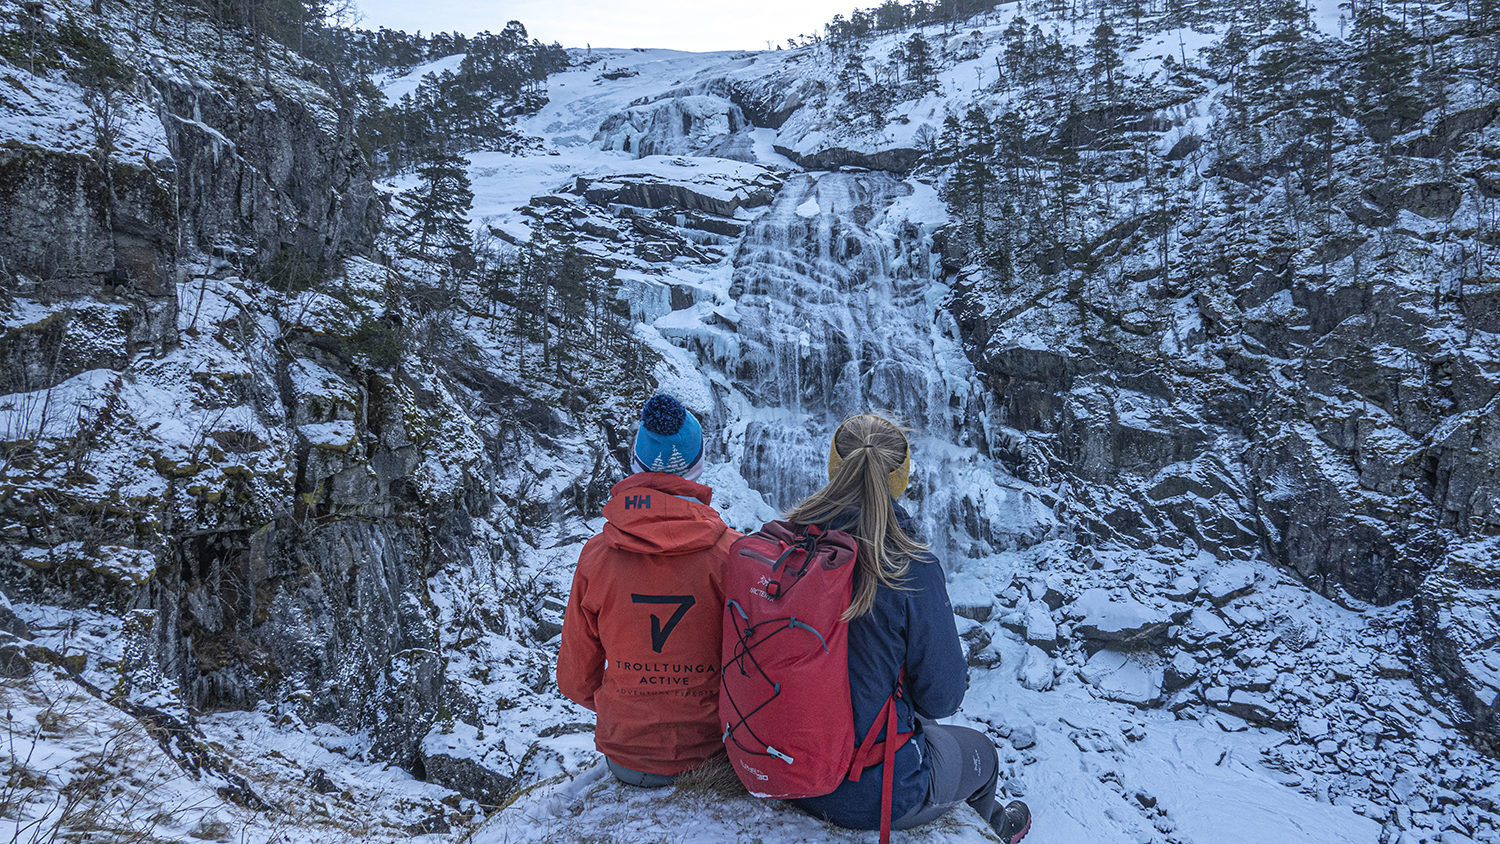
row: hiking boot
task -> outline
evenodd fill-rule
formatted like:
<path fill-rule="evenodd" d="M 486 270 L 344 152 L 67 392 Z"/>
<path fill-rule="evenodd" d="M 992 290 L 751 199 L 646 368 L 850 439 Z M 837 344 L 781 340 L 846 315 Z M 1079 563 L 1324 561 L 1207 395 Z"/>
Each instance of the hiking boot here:
<path fill-rule="evenodd" d="M 992 827 L 1004 844 L 1016 844 L 1028 833 L 1031 823 L 1031 814 L 1027 805 L 1023 801 L 1015 800 L 1006 805 L 1001 813 L 992 822 Z"/>

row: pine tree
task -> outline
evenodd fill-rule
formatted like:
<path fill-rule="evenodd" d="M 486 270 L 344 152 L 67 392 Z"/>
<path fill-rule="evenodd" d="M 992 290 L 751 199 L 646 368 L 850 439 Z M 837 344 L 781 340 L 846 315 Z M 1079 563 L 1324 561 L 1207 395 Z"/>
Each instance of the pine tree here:
<path fill-rule="evenodd" d="M 1087 46 L 1094 58 L 1092 70 L 1096 79 L 1102 74 L 1106 82 L 1106 99 L 1111 102 L 1115 101 L 1116 86 L 1115 73 L 1123 64 L 1119 51 L 1119 44 L 1113 27 L 1106 22 L 1100 22 L 1096 28 Z"/>
<path fill-rule="evenodd" d="M 995 182 L 991 161 L 994 151 L 994 140 L 989 119 L 976 105 L 967 112 L 961 124 L 961 142 L 948 186 L 949 200 L 957 199 L 956 207 L 966 210 L 966 226 L 974 238 L 975 243 L 983 252 L 986 240 L 986 200 L 993 190 Z"/>
<path fill-rule="evenodd" d="M 1381 141 L 1399 132 L 1403 122 L 1413 120 L 1420 116 L 1421 108 L 1412 90 L 1411 81 L 1417 64 L 1413 52 L 1416 40 L 1402 23 L 1381 13 L 1377 8 L 1366 6 L 1356 22 L 1358 41 L 1360 47 L 1357 98 L 1362 120 Z"/>
<path fill-rule="evenodd" d="M 932 49 L 924 37 L 919 32 L 913 34 L 905 43 L 900 51 L 900 56 L 904 63 L 909 82 L 915 87 L 918 97 L 933 90 L 937 70 L 933 62 Z"/>
<path fill-rule="evenodd" d="M 962 126 L 958 117 L 950 113 L 944 118 L 943 127 L 938 136 L 935 163 L 941 166 L 953 163 L 959 155 L 963 142 Z"/>
<path fill-rule="evenodd" d="M 463 274 L 473 268 L 474 260 L 467 218 L 474 197 L 466 171 L 466 159 L 434 147 L 423 156 L 417 168 L 419 182 L 416 187 L 401 194 L 400 199 L 407 208 L 406 219 L 400 229 L 403 255 L 427 262 L 441 265 L 454 274 Z"/>
<path fill-rule="evenodd" d="M 858 97 L 871 82 L 870 77 L 864 66 L 865 58 L 863 47 L 856 45 L 848 53 L 845 62 L 838 75 L 839 86 L 851 99 L 857 101 Z"/>

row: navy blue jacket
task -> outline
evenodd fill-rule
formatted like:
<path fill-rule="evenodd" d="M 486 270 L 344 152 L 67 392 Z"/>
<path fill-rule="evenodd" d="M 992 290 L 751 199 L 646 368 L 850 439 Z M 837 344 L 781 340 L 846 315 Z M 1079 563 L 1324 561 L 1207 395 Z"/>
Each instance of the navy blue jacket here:
<path fill-rule="evenodd" d="M 967 687 L 967 664 L 957 631 L 943 569 L 933 557 L 911 564 L 903 590 L 879 586 L 872 611 L 849 622 L 849 671 L 856 740 L 862 739 L 880 713 L 904 665 L 906 669 L 903 697 L 897 700 L 898 730 L 917 732 L 895 755 L 892 819 L 898 819 L 926 800 L 932 771 L 925 741 L 912 711 L 931 719 L 952 715 L 959 708 Z M 845 781 L 829 795 L 792 801 L 803 809 L 844 828 L 879 829 L 883 763 L 865 770 L 858 782 Z M 857 517 L 847 514 L 824 527 L 848 528 Z M 909 516 L 897 505 L 897 516 L 902 528 L 912 535 Z"/>

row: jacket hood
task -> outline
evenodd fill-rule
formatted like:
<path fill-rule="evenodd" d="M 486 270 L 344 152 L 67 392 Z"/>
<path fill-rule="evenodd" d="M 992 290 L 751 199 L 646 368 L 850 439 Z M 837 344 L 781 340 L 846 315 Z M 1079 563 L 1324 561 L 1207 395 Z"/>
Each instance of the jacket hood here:
<path fill-rule="evenodd" d="M 645 472 L 632 475 L 612 487 L 611 499 L 602 510 L 607 522 L 602 534 L 608 546 L 627 552 L 661 556 L 674 556 L 700 552 L 714 545 L 727 529 L 720 515 L 709 505 L 713 493 L 709 487 L 670 473 Z"/>

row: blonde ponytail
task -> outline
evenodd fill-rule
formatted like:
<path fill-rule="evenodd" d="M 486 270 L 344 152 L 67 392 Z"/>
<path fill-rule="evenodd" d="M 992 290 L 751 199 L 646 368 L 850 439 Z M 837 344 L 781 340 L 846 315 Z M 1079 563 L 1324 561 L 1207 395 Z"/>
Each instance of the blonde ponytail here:
<path fill-rule="evenodd" d="M 928 548 L 907 535 L 898 524 L 893 500 L 906 486 L 910 463 L 909 443 L 902 429 L 892 422 L 875 414 L 864 414 L 847 419 L 835 432 L 830 448 L 829 482 L 791 511 L 786 519 L 799 524 L 825 524 L 851 509 L 858 509 L 859 517 L 851 532 L 859 542 L 858 563 L 862 577 L 849 607 L 842 616 L 846 621 L 870 612 L 879 586 L 902 588 L 911 563 Z"/>

